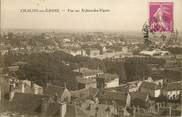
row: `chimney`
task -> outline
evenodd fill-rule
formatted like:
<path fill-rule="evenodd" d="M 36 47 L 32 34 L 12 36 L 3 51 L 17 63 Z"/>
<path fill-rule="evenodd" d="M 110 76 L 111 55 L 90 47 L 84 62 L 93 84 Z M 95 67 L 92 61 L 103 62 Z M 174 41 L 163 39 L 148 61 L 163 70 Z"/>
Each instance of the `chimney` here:
<path fill-rule="evenodd" d="M 65 117 L 67 109 L 67 105 L 66 102 L 62 102 L 64 103 L 60 103 L 60 117 Z"/>
<path fill-rule="evenodd" d="M 33 83 L 33 92 L 34 94 L 38 94 L 39 90 L 39 88 L 37 87 L 35 83 Z"/>
<path fill-rule="evenodd" d="M 10 81 L 9 84 L 9 101 L 12 101 L 13 98 L 15 93 L 15 82 L 14 81 Z"/>
<path fill-rule="evenodd" d="M 25 91 L 25 83 L 23 82 L 21 82 L 21 92 L 24 93 Z"/>

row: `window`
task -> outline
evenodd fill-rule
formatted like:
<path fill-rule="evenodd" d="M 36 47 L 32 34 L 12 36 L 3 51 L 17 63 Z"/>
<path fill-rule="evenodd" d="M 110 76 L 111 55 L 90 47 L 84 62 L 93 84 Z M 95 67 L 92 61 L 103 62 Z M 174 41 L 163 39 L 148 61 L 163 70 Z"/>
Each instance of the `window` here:
<path fill-rule="evenodd" d="M 172 97 L 173 100 L 177 99 L 176 98 L 175 93 Z"/>

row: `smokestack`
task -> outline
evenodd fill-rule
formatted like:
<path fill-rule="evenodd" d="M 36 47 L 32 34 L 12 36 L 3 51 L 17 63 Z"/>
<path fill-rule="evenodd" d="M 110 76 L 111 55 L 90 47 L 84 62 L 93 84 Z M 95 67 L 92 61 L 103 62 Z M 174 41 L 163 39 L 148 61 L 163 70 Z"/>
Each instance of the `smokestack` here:
<path fill-rule="evenodd" d="M 67 105 L 66 102 L 64 102 L 60 104 L 60 117 L 65 117 L 67 109 Z"/>

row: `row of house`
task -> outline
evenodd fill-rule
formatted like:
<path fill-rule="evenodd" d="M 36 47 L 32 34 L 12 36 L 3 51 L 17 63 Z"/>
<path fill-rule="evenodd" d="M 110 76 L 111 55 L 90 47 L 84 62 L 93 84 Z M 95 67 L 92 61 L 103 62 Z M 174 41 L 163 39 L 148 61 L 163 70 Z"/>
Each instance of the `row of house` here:
<path fill-rule="evenodd" d="M 96 70 L 85 68 L 80 68 L 73 71 L 77 72 L 81 74 L 76 77 L 76 78 L 78 82 L 78 87 L 79 89 L 92 87 L 93 88 L 97 88 L 97 79 L 104 79 L 105 84 L 105 88 L 107 88 L 119 86 L 119 79 L 118 75 L 114 74 L 104 73 L 100 70 Z"/>
<path fill-rule="evenodd" d="M 49 84 L 45 87 L 38 86 L 38 85 L 27 80 L 17 80 L 9 79 L 9 97 L 4 101 L 3 97 L 0 99 L 7 103 L 5 107 L 10 110 L 16 112 L 27 113 L 50 116 L 69 117 L 68 115 L 73 112 L 70 111 L 76 111 L 73 116 L 78 116 L 77 113 L 79 111 L 80 116 L 93 116 L 102 117 L 103 115 L 107 116 L 122 115 L 135 115 L 141 111 L 149 114 L 153 113 L 155 114 L 164 113 L 167 109 L 171 108 L 171 115 L 175 115 L 175 111 L 179 112 L 180 105 L 182 81 L 166 83 L 164 80 L 155 80 L 150 77 L 144 81 L 137 81 L 129 82 L 125 84 L 117 85 L 111 85 L 114 87 L 107 87 L 107 79 L 105 79 L 104 74 L 100 74 L 100 78 L 96 75 L 96 87 L 86 87 L 79 90 L 73 91 L 69 91 L 66 87 L 61 87 Z M 107 76 L 112 79 L 113 76 L 110 76 L 108 73 Z M 91 77 L 86 77 L 82 79 L 88 79 Z M 27 103 L 31 101 L 33 103 Z"/>

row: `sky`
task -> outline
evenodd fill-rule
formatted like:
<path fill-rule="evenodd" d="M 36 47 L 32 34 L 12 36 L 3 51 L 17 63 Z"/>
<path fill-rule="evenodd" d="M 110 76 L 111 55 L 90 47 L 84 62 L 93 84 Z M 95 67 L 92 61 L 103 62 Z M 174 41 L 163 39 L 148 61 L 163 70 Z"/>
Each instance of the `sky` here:
<path fill-rule="evenodd" d="M 1 28 L 14 29 L 51 29 L 72 30 L 100 30 L 123 31 L 140 31 L 144 22 L 148 19 L 149 13 L 149 2 L 154 2 L 155 0 L 1 0 L 1 5 L 2 9 L 1 14 L 2 19 L 1 20 Z M 163 1 L 174 2 L 174 25 L 181 33 L 182 29 L 182 23 L 179 21 L 182 21 L 182 0 L 156 0 L 157 1 Z M 52 12 L 47 13 L 37 12 L 25 13 L 20 12 L 20 9 L 46 9 L 44 8 L 53 9 L 66 10 L 65 12 L 54 13 Z M 76 12 L 72 13 L 68 12 L 67 13 L 67 9 L 101 9 L 99 8 L 108 9 L 111 11 L 105 13 L 101 12 L 92 12 L 88 13 L 80 12 L 76 13 Z"/>

